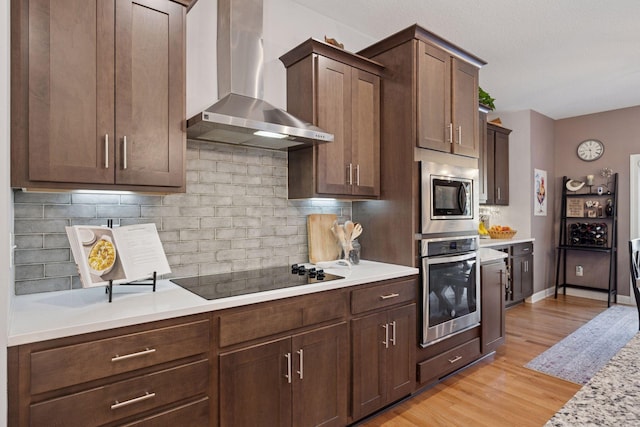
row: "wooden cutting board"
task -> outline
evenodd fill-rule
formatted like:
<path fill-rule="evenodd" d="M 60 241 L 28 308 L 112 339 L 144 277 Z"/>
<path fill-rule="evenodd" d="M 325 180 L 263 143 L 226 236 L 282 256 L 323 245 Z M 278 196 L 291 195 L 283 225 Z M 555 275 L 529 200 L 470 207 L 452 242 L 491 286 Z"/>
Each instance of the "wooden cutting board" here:
<path fill-rule="evenodd" d="M 309 262 L 313 264 L 319 262 L 337 260 L 340 254 L 340 247 L 335 236 L 331 230 L 331 226 L 337 218 L 337 214 L 310 214 L 307 219 L 308 239 Z"/>

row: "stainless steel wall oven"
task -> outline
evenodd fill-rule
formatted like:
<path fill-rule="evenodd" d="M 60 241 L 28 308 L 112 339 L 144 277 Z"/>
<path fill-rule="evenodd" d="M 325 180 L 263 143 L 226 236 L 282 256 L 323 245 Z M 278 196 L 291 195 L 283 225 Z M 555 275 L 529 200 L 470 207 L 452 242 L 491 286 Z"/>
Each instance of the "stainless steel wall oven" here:
<path fill-rule="evenodd" d="M 445 238 L 422 239 L 422 263 L 423 329 L 421 345 L 426 347 L 452 335 L 477 326 L 480 321 L 480 285 L 478 249 L 478 235 Z"/>

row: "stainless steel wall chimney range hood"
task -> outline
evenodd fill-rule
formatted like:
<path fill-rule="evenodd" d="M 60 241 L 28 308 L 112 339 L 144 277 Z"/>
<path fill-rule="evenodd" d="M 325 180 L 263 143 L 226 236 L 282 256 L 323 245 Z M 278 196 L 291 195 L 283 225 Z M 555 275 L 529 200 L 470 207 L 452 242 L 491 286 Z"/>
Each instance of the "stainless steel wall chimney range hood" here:
<path fill-rule="evenodd" d="M 187 138 L 192 139 L 281 150 L 297 146 L 304 146 L 333 141 L 334 136 L 311 124 L 307 123 L 261 99 L 263 95 L 263 47 L 262 43 L 263 13 L 262 0 L 218 0 L 217 43 L 218 94 L 223 96 L 214 105 L 187 120 Z"/>

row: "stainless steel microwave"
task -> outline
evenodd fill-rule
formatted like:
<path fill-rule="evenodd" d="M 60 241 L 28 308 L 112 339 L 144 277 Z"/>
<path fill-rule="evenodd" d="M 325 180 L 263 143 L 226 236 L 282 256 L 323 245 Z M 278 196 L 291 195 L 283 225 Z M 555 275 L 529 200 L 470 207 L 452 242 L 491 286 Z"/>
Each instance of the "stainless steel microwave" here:
<path fill-rule="evenodd" d="M 478 169 L 447 165 L 422 161 L 421 166 L 421 182 L 422 234 L 428 234 L 461 231 L 477 232 L 479 206 L 478 185 Z"/>

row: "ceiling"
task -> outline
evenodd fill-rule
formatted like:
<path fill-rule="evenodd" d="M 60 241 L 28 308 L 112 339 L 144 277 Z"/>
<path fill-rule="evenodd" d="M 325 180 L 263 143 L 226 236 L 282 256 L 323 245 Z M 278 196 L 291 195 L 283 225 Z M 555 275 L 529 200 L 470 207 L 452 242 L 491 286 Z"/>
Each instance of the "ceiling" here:
<path fill-rule="evenodd" d="M 496 112 L 505 111 L 534 110 L 554 119 L 558 119 L 640 105 L 640 2 L 635 0 L 404 0 L 292 0 L 365 34 L 380 39 L 416 23 L 488 62 L 480 71 L 480 85 L 495 98 Z"/>

